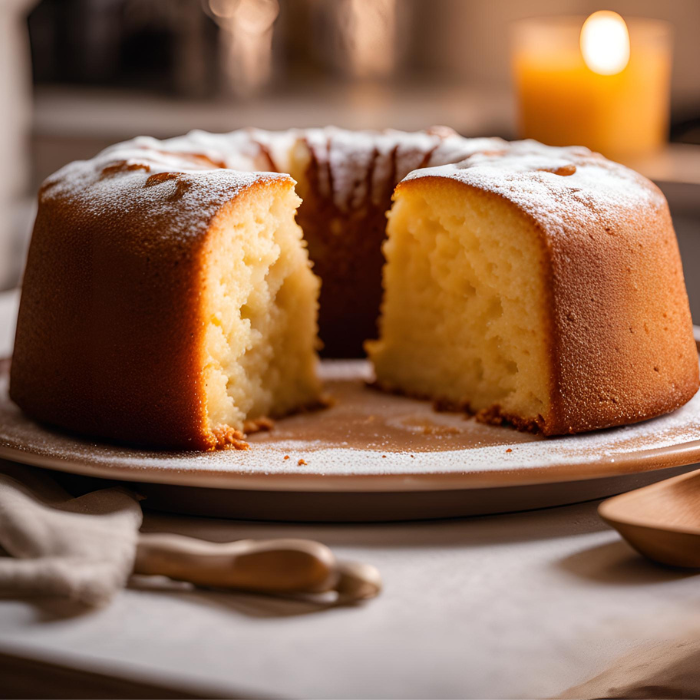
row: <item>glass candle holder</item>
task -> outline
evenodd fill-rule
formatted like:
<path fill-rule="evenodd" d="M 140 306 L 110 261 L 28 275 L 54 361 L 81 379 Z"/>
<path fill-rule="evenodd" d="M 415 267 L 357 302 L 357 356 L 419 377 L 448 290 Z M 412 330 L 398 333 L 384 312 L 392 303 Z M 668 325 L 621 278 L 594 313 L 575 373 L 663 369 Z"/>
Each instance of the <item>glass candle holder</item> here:
<path fill-rule="evenodd" d="M 563 17 L 531 19 L 515 23 L 512 36 L 512 61 L 519 111 L 519 133 L 522 138 L 531 138 L 555 146 L 584 145 L 613 159 L 626 161 L 657 150 L 666 142 L 668 130 L 672 49 L 671 25 L 662 21 L 632 18 L 626 22 L 616 13 L 600 12 L 588 17 Z"/>

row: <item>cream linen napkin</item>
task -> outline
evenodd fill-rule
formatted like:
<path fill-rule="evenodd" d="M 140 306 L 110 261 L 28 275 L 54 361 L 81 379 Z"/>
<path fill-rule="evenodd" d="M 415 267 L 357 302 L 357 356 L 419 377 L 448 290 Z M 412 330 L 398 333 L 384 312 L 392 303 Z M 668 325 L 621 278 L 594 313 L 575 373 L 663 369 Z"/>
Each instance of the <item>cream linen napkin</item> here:
<path fill-rule="evenodd" d="M 133 567 L 139 529 L 142 521 L 142 512 L 136 496 L 123 488 L 106 488 L 73 498 L 45 471 L 0 461 L 0 546 L 8 556 L 0 556 L 0 595 L 43 595 L 67 597 L 87 605 L 100 605 L 108 602 L 117 591 L 124 587 Z"/>

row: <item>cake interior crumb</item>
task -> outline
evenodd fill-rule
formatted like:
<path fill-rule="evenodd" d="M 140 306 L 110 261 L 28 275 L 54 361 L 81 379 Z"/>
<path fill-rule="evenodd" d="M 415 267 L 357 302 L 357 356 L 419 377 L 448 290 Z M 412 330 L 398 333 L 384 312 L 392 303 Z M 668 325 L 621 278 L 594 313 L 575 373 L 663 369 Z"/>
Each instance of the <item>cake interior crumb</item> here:
<path fill-rule="evenodd" d="M 322 387 L 316 375 L 316 314 L 319 280 L 311 271 L 301 229 L 295 222 L 295 212 L 300 200 L 291 189 L 252 190 L 234 205 L 223 207 L 212 224 L 207 244 L 211 250 L 205 255 L 209 263 L 204 275 L 206 329 L 204 341 L 207 413 L 211 430 L 224 426 L 250 433 L 272 429 L 272 420 L 318 402 Z"/>

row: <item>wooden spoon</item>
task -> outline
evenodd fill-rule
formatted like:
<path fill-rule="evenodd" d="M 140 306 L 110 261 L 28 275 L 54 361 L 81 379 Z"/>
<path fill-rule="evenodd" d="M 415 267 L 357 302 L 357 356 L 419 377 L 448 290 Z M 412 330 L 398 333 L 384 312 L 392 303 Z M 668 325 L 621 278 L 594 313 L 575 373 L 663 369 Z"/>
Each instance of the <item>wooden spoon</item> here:
<path fill-rule="evenodd" d="M 374 597 L 381 591 L 381 578 L 376 568 L 367 564 L 337 561 L 332 551 L 320 542 L 300 539 L 244 540 L 228 543 L 216 543 L 174 534 L 141 533 L 134 565 L 134 574 L 160 575 L 206 587 L 228 588 L 272 594 L 311 594 L 337 591 L 339 602 L 353 602 Z"/>
<path fill-rule="evenodd" d="M 638 552 L 659 563 L 681 567 L 700 568 L 700 470 L 698 470 L 650 485 L 606 500 L 599 507 L 598 511 L 603 520 L 617 530 Z"/>

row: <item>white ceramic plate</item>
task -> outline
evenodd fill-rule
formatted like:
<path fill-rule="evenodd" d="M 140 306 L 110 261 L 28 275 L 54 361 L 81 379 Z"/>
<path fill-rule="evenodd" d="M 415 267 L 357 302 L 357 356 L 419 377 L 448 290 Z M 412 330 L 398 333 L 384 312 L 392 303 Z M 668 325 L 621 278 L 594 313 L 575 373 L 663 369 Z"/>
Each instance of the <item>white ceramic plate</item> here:
<path fill-rule="evenodd" d="M 0 374 L 0 457 L 77 475 L 136 483 L 151 507 L 189 513 L 230 517 L 307 520 L 382 520 L 481 514 L 562 504 L 610 495 L 679 473 L 700 460 L 700 394 L 677 412 L 644 423 L 582 435 L 547 439 L 517 432 L 509 428 L 484 425 L 458 414 L 436 413 L 429 403 L 381 393 L 364 386 L 370 370 L 364 361 L 324 361 L 322 368 L 329 392 L 338 400 L 330 409 L 280 420 L 273 431 L 252 436 L 250 450 L 207 453 L 171 453 L 140 450 L 82 439 L 32 422 L 8 398 L 7 362 Z"/>

